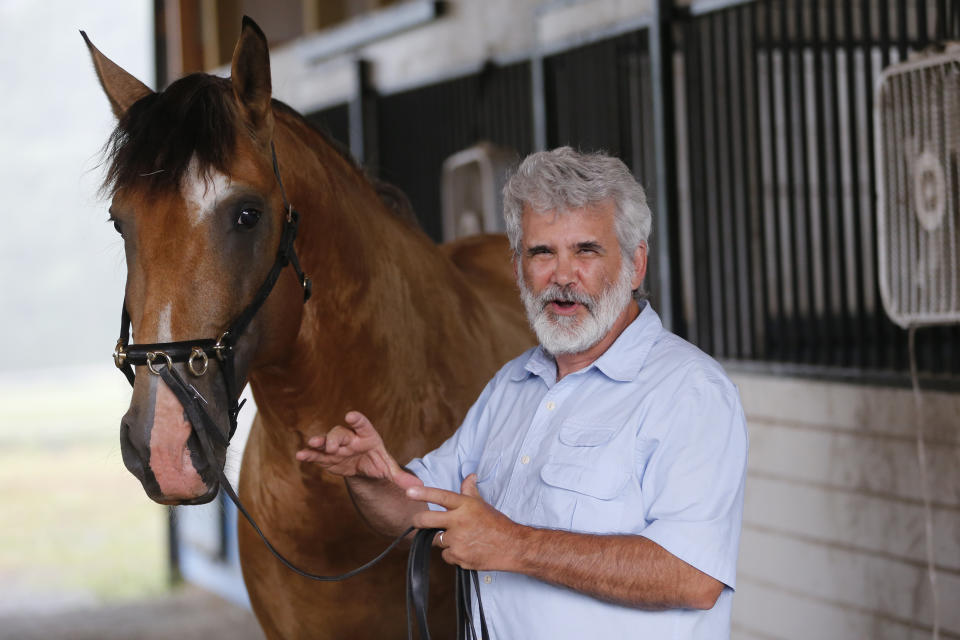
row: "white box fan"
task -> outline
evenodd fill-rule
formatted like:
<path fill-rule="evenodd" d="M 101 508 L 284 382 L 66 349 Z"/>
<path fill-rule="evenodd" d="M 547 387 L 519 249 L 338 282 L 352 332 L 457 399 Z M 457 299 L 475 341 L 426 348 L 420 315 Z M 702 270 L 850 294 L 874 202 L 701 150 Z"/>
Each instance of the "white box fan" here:
<path fill-rule="evenodd" d="M 960 322 L 960 148 L 960 47 L 953 47 L 940 54 L 928 55 L 889 67 L 880 74 L 875 99 L 876 168 L 878 187 L 878 243 L 879 280 L 883 304 L 890 318 L 902 327 Z"/>
<path fill-rule="evenodd" d="M 443 163 L 441 182 L 443 238 L 445 243 L 465 236 L 481 233 L 501 232 L 505 229 L 502 214 L 502 192 L 508 169 L 517 161 L 517 153 L 486 142 L 480 142 L 475 145 L 451 155 Z"/>

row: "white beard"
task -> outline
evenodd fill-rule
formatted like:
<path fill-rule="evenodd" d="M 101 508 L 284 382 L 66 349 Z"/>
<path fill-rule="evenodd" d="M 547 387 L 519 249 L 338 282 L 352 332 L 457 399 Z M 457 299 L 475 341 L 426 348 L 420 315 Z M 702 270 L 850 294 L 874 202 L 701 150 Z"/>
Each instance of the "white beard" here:
<path fill-rule="evenodd" d="M 571 286 L 550 285 L 538 294 L 534 294 L 526 285 L 518 266 L 518 284 L 529 322 L 543 348 L 552 355 L 572 354 L 584 352 L 600 342 L 612 328 L 617 319 L 632 299 L 632 262 L 624 258 L 617 281 L 610 284 L 596 297 L 573 290 Z M 554 300 L 575 302 L 584 306 L 588 313 L 585 317 L 561 316 L 550 311 L 549 303 Z"/>

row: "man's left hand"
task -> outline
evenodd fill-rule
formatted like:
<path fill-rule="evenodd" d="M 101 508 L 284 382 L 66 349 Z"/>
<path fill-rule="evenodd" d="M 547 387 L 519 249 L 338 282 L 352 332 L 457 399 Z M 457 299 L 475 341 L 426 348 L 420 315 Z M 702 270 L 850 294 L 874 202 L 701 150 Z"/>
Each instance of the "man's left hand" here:
<path fill-rule="evenodd" d="M 413 518 L 413 525 L 419 529 L 437 528 L 446 530 L 435 538 L 434 544 L 442 548 L 444 561 L 464 568 L 488 571 L 495 570 L 510 570 L 511 551 L 517 548 L 523 528 L 484 501 L 477 490 L 477 478 L 475 474 L 471 474 L 463 481 L 460 494 L 436 488 L 424 487 L 412 487 L 407 490 L 407 496 L 415 500 L 437 504 L 447 509 L 447 511 L 422 511 Z"/>

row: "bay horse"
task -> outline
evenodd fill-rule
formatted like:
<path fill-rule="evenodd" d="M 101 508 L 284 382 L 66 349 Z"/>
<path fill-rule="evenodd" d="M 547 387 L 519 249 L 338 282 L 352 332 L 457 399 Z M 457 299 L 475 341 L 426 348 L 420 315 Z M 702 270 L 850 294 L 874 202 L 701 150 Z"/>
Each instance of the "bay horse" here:
<path fill-rule="evenodd" d="M 401 461 L 425 453 L 451 434 L 496 368 L 534 343 L 518 298 L 505 237 L 481 236 L 438 247 L 423 232 L 405 220 L 352 160 L 292 109 L 272 98 L 267 39 L 253 21 L 245 17 L 228 78 L 192 73 L 156 93 L 99 52 L 84 35 L 99 79 L 119 124 L 105 147 L 109 167 L 103 188 L 111 195 L 111 219 L 123 238 L 127 269 L 125 301 L 135 344 L 159 343 L 219 335 L 252 299 L 274 260 L 287 213 L 282 201 L 287 200 L 301 212 L 295 249 L 303 269 L 313 277 L 313 297 L 305 304 L 302 283 L 286 268 L 234 347 L 233 388 L 250 383 L 258 409 L 243 456 L 239 485 L 239 496 L 274 545 L 298 567 L 324 573 L 340 573 L 362 564 L 387 544 L 358 517 L 342 480 L 294 458 L 309 437 L 328 431 L 351 409 L 362 410 L 380 429 L 387 446 Z M 343 583 L 316 583 L 297 576 L 273 558 L 245 521 L 237 528 L 242 571 L 255 615 L 269 638 L 405 638 L 403 584 L 405 554 L 396 551 L 381 566 Z M 199 504 L 213 500 L 219 487 L 181 403 L 159 377 L 138 365 L 130 407 L 121 422 L 122 460 L 155 502 L 171 505 Z M 218 375 L 195 375 L 192 365 L 167 364 L 191 383 L 225 433 L 231 399 Z M 431 605 L 437 636 L 453 633 L 451 574 L 441 582 L 434 576 Z M 226 447 L 218 444 L 214 463 L 222 468 Z M 283 185 L 274 174 L 271 151 L 274 146 Z M 209 358 L 209 368 L 216 374 L 217 358 Z"/>

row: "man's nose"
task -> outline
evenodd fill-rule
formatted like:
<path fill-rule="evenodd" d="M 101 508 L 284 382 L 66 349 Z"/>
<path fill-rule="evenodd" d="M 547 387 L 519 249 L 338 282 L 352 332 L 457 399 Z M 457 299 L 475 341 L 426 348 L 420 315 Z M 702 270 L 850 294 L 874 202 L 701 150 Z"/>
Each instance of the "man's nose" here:
<path fill-rule="evenodd" d="M 573 261 L 569 256 L 557 255 L 553 275 L 553 279 L 555 283 L 561 286 L 565 286 L 576 281 L 576 269 Z"/>

